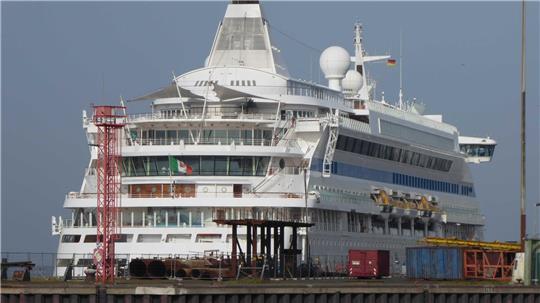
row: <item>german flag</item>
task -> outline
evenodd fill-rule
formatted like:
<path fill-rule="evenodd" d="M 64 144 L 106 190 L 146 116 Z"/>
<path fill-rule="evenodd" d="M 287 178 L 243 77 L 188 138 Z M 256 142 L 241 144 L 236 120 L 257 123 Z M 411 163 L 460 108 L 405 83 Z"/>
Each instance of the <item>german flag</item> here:
<path fill-rule="evenodd" d="M 394 59 L 388 59 L 387 62 L 387 66 L 392 67 L 394 67 L 397 63 L 398 62 Z"/>

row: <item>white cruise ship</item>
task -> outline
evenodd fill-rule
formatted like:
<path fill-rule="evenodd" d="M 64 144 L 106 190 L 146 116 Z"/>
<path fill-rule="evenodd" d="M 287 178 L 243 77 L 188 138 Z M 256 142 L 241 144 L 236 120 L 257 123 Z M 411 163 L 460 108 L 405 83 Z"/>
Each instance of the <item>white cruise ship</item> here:
<path fill-rule="evenodd" d="M 216 224 L 213 220 L 218 212 L 227 219 L 251 218 L 290 221 L 307 220 L 315 224 L 310 230 L 307 242 L 305 229 L 300 229 L 297 244 L 305 256 L 309 244 L 310 257 L 345 256 L 350 248 L 390 250 L 392 262 L 404 262 L 405 247 L 416 245 L 425 236 L 457 237 L 463 239 L 482 239 L 483 221 L 468 163 L 490 162 L 496 143 L 492 139 L 460 136 L 457 127 L 443 122 L 441 115 L 423 115 L 421 106 L 405 102 L 390 104 L 384 100 L 375 100 L 367 69 L 372 61 L 387 61 L 391 57 L 367 55 L 362 40 L 362 25 L 355 24 L 351 51 L 332 45 L 321 54 L 320 65 L 329 85 L 323 85 L 291 78 L 272 43 L 268 21 L 264 18 L 258 1 L 232 1 L 227 8 L 204 66 L 175 77 L 170 85 L 132 100 L 152 104 L 150 113 L 129 116 L 122 144 L 122 186 L 120 216 L 121 235 L 116 245 L 116 253 L 132 258 L 144 256 L 175 256 L 216 252 L 231 253 L 231 227 Z M 80 191 L 67 193 L 63 207 L 71 211 L 70 218 L 52 217 L 52 233 L 59 236 L 57 269 L 61 270 L 75 258 L 76 264 L 90 264 L 96 244 L 96 127 L 84 112 L 83 120 L 91 155 Z M 240 244 L 245 246 L 245 229 L 239 229 Z M 285 238 L 289 239 L 290 231 L 285 230 Z"/>

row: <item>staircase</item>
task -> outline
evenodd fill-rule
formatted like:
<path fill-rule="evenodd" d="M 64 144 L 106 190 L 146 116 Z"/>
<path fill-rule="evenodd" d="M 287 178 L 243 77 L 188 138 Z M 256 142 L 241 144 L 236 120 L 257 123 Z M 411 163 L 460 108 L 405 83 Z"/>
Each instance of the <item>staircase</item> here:
<path fill-rule="evenodd" d="M 327 143 L 323 160 L 323 164 L 322 175 L 323 177 L 327 178 L 331 176 L 332 169 L 332 165 L 334 154 L 339 133 L 339 110 L 336 109 L 333 115 L 329 115 L 328 120 L 328 125 L 329 135 Z"/>

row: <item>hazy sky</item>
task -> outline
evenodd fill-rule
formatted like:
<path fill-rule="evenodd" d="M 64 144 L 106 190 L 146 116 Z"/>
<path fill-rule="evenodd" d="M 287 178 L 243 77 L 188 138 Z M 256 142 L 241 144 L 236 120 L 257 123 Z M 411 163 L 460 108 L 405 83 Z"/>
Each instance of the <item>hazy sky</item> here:
<path fill-rule="evenodd" d="M 58 239 L 50 234 L 51 216 L 67 214 L 62 208 L 66 192 L 79 190 L 89 155 L 81 120 L 81 110 L 89 108 L 91 103 L 117 103 L 119 96 L 133 97 L 169 84 L 172 70 L 179 74 L 201 66 L 209 51 L 217 26 L 225 11 L 226 2 L 197 3 L 181 2 L 153 3 L 132 2 L 124 3 L 18 3 L 2 2 L 2 106 L 1 110 L 2 126 L 2 202 L 2 251 L 55 251 Z M 352 53 L 353 23 L 358 20 L 364 24 L 364 41 L 369 54 L 391 53 L 398 57 L 400 28 L 403 33 L 403 66 L 406 98 L 416 97 L 427 105 L 427 114 L 444 114 L 444 120 L 457 126 L 463 135 L 490 136 L 499 142 L 492 163 L 472 166 L 477 194 L 487 221 L 486 239 L 513 240 L 518 239 L 519 163 L 519 101 L 520 7 L 518 2 L 475 3 L 457 2 L 450 3 L 332 2 L 301 3 L 267 2 L 263 9 L 273 28 L 274 42 L 281 50 L 292 76 L 304 79 L 321 80 L 318 64 L 319 53 L 299 43 L 321 50 L 331 45 L 342 45 Z M 534 204 L 539 201 L 539 101 L 538 85 L 539 81 L 539 2 L 529 3 L 528 8 L 528 201 L 529 231 L 536 216 Z M 368 67 L 377 83 L 377 94 L 384 90 L 387 100 L 395 100 L 398 92 L 398 68 L 388 68 L 382 63 Z M 145 103 L 131 106 L 130 112 L 140 111 L 149 105 Z"/>

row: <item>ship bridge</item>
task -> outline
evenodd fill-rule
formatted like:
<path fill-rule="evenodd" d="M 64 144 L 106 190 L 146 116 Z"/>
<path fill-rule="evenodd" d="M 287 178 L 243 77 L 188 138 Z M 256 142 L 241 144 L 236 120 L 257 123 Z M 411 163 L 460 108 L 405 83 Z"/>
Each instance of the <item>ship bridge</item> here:
<path fill-rule="evenodd" d="M 493 156 L 496 144 L 496 141 L 488 137 L 486 138 L 475 137 L 459 136 L 459 143 L 460 151 L 467 156 L 466 161 L 470 163 L 475 163 L 490 162 Z"/>

